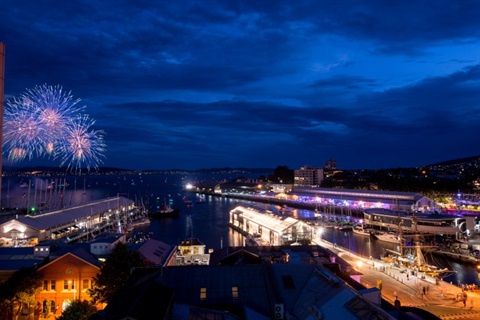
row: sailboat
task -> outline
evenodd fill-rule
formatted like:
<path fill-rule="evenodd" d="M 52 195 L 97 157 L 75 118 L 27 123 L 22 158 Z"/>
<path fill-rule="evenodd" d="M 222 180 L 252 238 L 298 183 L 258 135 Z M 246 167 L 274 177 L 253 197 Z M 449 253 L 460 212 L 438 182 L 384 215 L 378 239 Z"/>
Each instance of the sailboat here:
<path fill-rule="evenodd" d="M 448 268 L 440 269 L 434 265 L 429 264 L 426 260 L 422 250 L 426 251 L 433 250 L 436 246 L 421 245 L 419 237 L 417 233 L 411 241 L 412 245 L 408 245 L 403 241 L 399 241 L 399 251 L 397 251 L 386 249 L 391 255 L 384 258 L 384 261 L 392 263 L 399 266 L 406 267 L 416 273 L 422 273 L 437 278 L 444 278 L 457 272 Z M 399 239 L 403 239 L 401 224 L 401 221 L 399 224 Z"/>

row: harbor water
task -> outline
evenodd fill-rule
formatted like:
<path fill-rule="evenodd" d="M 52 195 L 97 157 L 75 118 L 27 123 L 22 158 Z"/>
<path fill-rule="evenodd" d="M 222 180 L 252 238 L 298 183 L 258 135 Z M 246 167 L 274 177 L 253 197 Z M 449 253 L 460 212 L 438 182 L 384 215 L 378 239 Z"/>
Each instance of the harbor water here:
<path fill-rule="evenodd" d="M 131 175 L 97 175 L 51 178 L 53 177 L 3 177 L 2 190 L 2 205 L 7 208 L 34 207 L 37 213 L 55 206 L 73 206 L 102 198 L 124 196 L 155 210 L 156 206 L 167 201 L 181 210 L 179 216 L 174 218 L 154 219 L 148 224 L 135 228 L 130 236 L 138 238 L 145 236 L 174 245 L 188 238 L 197 238 L 206 245 L 207 249 L 215 250 L 227 246 L 244 246 L 245 240 L 242 235 L 228 227 L 229 212 L 238 205 L 251 206 L 264 210 L 278 212 L 282 209 L 276 205 L 210 195 L 205 195 L 203 202 L 196 202 L 194 193 L 184 192 L 184 187 L 189 183 L 195 184 L 197 182 L 230 180 L 239 176 L 255 179 L 260 174 L 211 174 L 193 175 L 171 174 L 133 174 Z M 399 251 L 395 244 L 372 239 L 368 237 L 331 228 L 324 230 L 321 238 L 365 257 L 380 259 L 387 254 L 387 249 Z M 425 254 L 428 263 L 457 272 L 443 279 L 447 282 L 480 285 L 476 265 L 452 261 L 432 254 Z M 314 211 L 292 208 L 290 214 L 297 218 L 310 218 L 314 216 Z M 0 223 L 12 217 L 3 216 Z"/>

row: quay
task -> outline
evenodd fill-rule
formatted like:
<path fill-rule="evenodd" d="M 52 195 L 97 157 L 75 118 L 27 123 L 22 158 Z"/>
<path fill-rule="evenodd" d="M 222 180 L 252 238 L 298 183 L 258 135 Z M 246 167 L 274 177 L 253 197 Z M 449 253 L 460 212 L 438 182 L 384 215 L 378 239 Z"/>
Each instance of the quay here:
<path fill-rule="evenodd" d="M 425 310 L 435 315 L 441 319 L 480 319 L 480 288 L 465 290 L 451 283 L 426 275 L 411 276 L 411 270 L 395 267 L 382 261 L 360 256 L 353 252 L 347 249 L 331 243 L 320 238 L 316 238 L 315 243 L 325 248 L 327 248 L 350 265 L 357 271 L 362 274 L 360 277 L 360 283 L 368 288 L 376 287 L 380 289 L 382 297 L 393 305 L 399 305 L 403 311 L 408 312 L 409 308 L 413 307 Z M 464 302 L 464 294 L 466 294 L 466 299 Z"/>
<path fill-rule="evenodd" d="M 315 226 L 311 243 L 312 247 L 319 246 L 331 252 L 332 256 L 337 257 L 336 261 L 350 271 L 350 278 L 366 288 L 376 288 L 380 290 L 382 299 L 406 312 L 411 308 L 421 309 L 442 319 L 480 319 L 480 288 L 472 287 L 468 290 L 425 273 L 402 266 L 369 257 L 365 257 L 322 238 L 321 232 L 320 234 Z M 247 237 L 247 246 L 266 247 L 273 245 L 260 237 L 255 237 L 245 230 L 246 225 L 238 226 L 233 219 L 228 226 Z M 257 231 L 258 227 L 254 225 L 252 220 L 248 227 L 249 231 Z M 269 227 L 267 223 L 262 226 L 263 233 L 270 234 Z M 231 215 L 239 214 L 237 209 L 232 209 Z"/>

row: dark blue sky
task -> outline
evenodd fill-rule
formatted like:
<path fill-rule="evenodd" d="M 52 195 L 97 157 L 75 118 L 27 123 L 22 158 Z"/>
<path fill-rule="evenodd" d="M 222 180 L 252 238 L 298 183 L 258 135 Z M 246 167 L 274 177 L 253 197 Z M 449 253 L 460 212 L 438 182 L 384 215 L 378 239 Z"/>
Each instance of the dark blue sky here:
<path fill-rule="evenodd" d="M 284 164 L 293 169 L 303 165 L 322 166 L 332 156 L 342 169 L 411 167 L 480 154 L 480 1 L 302 1 L 42 1 L 5 0 L 0 5 L 0 41 L 6 45 L 5 100 L 11 99 L 38 85 L 60 85 L 86 106 L 86 113 L 96 120 L 95 128 L 105 131 L 106 154 L 102 165 L 135 169 L 193 169 L 215 167 L 274 167 Z M 37 163 L 39 158 L 19 163 L 26 166 Z"/>

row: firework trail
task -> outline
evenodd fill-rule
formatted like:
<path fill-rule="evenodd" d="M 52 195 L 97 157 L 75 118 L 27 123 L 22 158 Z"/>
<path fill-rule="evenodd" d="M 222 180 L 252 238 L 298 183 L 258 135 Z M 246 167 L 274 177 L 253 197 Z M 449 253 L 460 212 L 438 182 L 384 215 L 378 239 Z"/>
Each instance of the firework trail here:
<path fill-rule="evenodd" d="M 68 168 L 80 169 L 84 163 L 87 168 L 98 168 L 105 150 L 105 145 L 103 137 L 104 131 L 90 130 L 95 122 L 86 115 L 79 115 L 86 107 L 77 105 L 82 100 L 73 98 L 70 92 L 64 92 L 61 86 L 51 86 L 43 85 L 27 91 L 19 97 L 7 102 L 4 115 L 3 133 L 4 137 L 3 146 L 12 162 L 18 162 L 27 159 L 31 160 L 35 156 L 39 157 L 44 156 L 54 159 L 61 158 L 61 166 L 67 164 Z"/>

